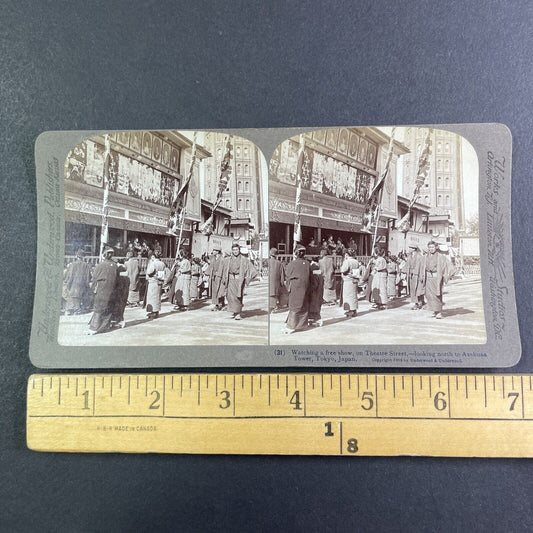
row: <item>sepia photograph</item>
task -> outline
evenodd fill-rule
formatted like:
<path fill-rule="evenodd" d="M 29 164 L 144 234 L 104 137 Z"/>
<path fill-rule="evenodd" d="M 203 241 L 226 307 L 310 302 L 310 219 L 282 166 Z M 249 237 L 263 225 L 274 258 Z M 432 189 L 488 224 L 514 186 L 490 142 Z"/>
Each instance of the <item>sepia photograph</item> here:
<path fill-rule="evenodd" d="M 266 345 L 268 341 L 268 276 L 267 163 L 258 147 L 242 137 L 216 132 L 170 130 L 166 131 L 125 131 L 100 135 L 81 142 L 69 152 L 64 167 L 65 249 L 58 344 L 78 346 L 239 345 Z"/>
<path fill-rule="evenodd" d="M 428 127 L 357 127 L 306 132 L 286 140 L 277 147 L 269 163 L 269 289 L 270 343 L 274 345 L 484 344 L 487 338 L 482 290 L 479 231 L 479 162 L 474 148 L 464 137 L 452 132 Z"/>

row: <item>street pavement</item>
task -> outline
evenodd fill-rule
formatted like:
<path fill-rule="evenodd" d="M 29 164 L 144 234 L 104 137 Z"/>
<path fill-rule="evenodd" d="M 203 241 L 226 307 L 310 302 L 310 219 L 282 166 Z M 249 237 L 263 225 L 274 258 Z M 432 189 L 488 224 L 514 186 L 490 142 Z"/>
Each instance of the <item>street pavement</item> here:
<path fill-rule="evenodd" d="M 91 336 L 85 334 L 92 313 L 70 316 L 61 316 L 58 337 L 59 344 L 79 346 L 129 346 L 180 345 L 266 345 L 268 337 L 268 279 L 254 280 L 247 289 L 244 297 L 243 320 L 235 322 L 227 311 L 211 312 L 210 300 L 193 301 L 188 311 L 173 311 L 173 304 L 163 301 L 159 318 L 148 320 L 144 308 L 126 308 L 125 313 L 126 328 L 115 328 L 108 332 Z"/>
<path fill-rule="evenodd" d="M 387 310 L 374 310 L 368 301 L 359 300 L 359 308 L 357 317 L 348 319 L 340 306 L 322 307 L 323 326 L 311 328 L 290 334 L 282 334 L 287 312 L 281 312 L 270 315 L 270 345 L 345 345 L 412 344 L 482 344 L 486 342 L 486 335 L 480 276 L 450 281 L 444 288 L 444 300 L 443 319 L 439 320 L 431 317 L 432 313 L 425 309 L 419 310 L 411 310 L 410 299 L 406 297 L 390 301 Z"/>

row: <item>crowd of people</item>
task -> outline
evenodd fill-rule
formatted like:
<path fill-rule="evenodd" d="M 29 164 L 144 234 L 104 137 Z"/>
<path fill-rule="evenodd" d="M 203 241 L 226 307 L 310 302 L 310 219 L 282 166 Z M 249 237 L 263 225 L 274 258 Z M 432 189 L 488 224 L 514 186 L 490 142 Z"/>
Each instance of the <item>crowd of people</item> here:
<path fill-rule="evenodd" d="M 317 255 L 327 250 L 328 255 L 337 255 L 344 256 L 347 249 L 357 249 L 357 246 L 353 238 L 350 238 L 346 246 L 345 246 L 341 237 L 334 238 L 333 235 L 329 235 L 327 239 L 323 239 L 319 246 L 314 238 L 311 239 L 306 248 L 306 254 L 311 255 Z"/>
<path fill-rule="evenodd" d="M 248 256 L 248 250 L 234 242 L 230 252 L 223 257 L 221 247 L 215 247 L 210 255 L 204 253 L 202 257 L 194 257 L 183 248 L 170 267 L 163 262 L 161 248 L 149 248 L 144 256 L 142 246 L 129 248 L 124 259 L 117 261 L 113 259 L 115 249 L 107 245 L 103 251 L 101 261 L 93 267 L 84 260 L 84 251 L 79 249 L 74 260 L 65 269 L 63 283 L 64 312 L 68 315 L 80 314 L 93 311 L 86 334 L 92 335 L 105 332 L 115 327 L 125 327 L 124 312 L 127 307 L 140 307 L 145 308 L 148 320 L 158 318 L 162 301 L 168 300 L 176 311 L 187 311 L 192 301 L 212 299 L 212 311 L 228 310 L 234 320 L 241 320 L 245 287 L 258 276 L 258 271 Z M 144 276 L 141 275 L 141 261 L 143 257 L 148 257 Z"/>
<path fill-rule="evenodd" d="M 332 249 L 321 247 L 318 254 L 301 245 L 295 247 L 293 260 L 286 265 L 278 260 L 276 247 L 270 250 L 270 279 L 269 292 L 271 313 L 289 310 L 283 333 L 291 333 L 311 327 L 323 325 L 321 313 L 322 306 L 341 306 L 347 319 L 356 317 L 360 299 L 367 299 L 375 310 L 385 310 L 393 299 L 410 296 L 412 310 L 428 309 L 436 319 L 442 319 L 443 287 L 453 275 L 454 267 L 435 241 L 431 241 L 424 252 L 417 246 L 410 246 L 408 252 L 401 252 L 396 256 L 376 245 L 373 254 L 366 263 L 357 258 L 355 242 L 342 250 L 342 261 L 336 269 L 333 255 L 341 255 Z"/>

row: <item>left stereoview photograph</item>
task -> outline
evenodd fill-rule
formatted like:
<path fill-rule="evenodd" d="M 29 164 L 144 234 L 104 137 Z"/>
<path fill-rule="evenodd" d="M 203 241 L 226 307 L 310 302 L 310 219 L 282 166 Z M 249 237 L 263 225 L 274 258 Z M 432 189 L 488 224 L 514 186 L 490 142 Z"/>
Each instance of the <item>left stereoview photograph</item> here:
<path fill-rule="evenodd" d="M 267 165 L 262 153 L 252 142 L 237 136 L 216 132 L 170 130 L 166 131 L 125 131 L 96 135 L 73 146 L 60 170 L 64 181 L 64 262 L 61 305 L 57 340 L 60 345 L 81 346 L 263 345 L 268 344 L 268 261 L 265 233 L 267 229 Z"/>

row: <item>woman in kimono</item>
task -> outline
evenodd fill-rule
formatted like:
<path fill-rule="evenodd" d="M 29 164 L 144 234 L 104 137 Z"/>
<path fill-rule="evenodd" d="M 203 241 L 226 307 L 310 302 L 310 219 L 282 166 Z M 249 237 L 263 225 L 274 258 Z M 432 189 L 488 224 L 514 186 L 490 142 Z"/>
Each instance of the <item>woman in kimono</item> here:
<path fill-rule="evenodd" d="M 189 252 L 185 250 L 180 251 L 181 259 L 177 268 L 177 277 L 175 289 L 174 301 L 175 305 L 174 309 L 177 310 L 187 311 L 190 301 L 191 267 L 192 269 Z"/>
<path fill-rule="evenodd" d="M 385 309 L 388 301 L 387 296 L 387 264 L 384 251 L 382 248 L 378 248 L 376 257 L 373 263 L 372 270 L 372 296 L 374 303 L 373 307 L 379 310 Z"/>
<path fill-rule="evenodd" d="M 343 284 L 343 308 L 347 317 L 350 318 L 357 316 L 358 302 L 358 286 L 360 267 L 359 263 L 355 257 L 356 253 L 356 250 L 352 248 L 348 248 L 346 251 L 343 262 L 340 268 Z"/>
<path fill-rule="evenodd" d="M 147 287 L 146 302 L 146 309 L 148 318 L 158 318 L 161 307 L 161 294 L 165 273 L 165 264 L 160 260 L 161 251 L 155 251 L 150 258 L 146 270 Z"/>
<path fill-rule="evenodd" d="M 313 258 L 310 264 L 309 300 L 308 321 L 308 325 L 321 327 L 323 323 L 321 316 L 321 311 L 323 291 L 324 279 L 318 263 L 318 258 Z"/>

